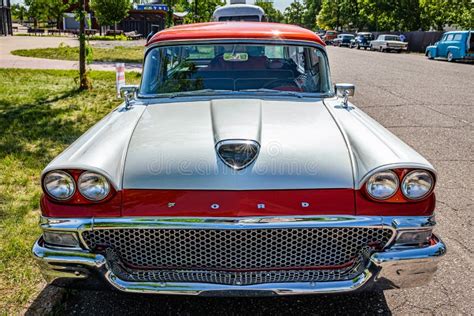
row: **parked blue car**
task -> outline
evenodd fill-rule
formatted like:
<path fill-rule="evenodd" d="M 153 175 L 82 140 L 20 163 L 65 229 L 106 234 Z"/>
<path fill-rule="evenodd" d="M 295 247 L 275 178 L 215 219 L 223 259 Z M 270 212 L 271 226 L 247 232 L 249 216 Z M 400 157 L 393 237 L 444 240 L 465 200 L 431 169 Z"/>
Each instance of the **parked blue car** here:
<path fill-rule="evenodd" d="M 439 58 L 445 58 L 451 62 L 458 60 L 474 59 L 474 31 L 453 31 L 444 33 L 440 41 L 437 42 L 433 45 L 426 47 L 425 55 L 430 59 Z"/>

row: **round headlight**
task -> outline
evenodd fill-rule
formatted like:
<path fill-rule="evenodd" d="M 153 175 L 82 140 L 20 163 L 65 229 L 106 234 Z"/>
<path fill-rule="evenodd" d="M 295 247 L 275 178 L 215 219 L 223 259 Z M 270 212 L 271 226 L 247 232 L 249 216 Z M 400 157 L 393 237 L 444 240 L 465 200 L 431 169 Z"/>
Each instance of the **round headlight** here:
<path fill-rule="evenodd" d="M 394 172 L 390 171 L 383 171 L 375 174 L 370 177 L 367 182 L 366 187 L 368 194 L 372 197 L 376 199 L 384 200 L 389 198 L 395 194 L 398 188 L 399 180 L 398 182 L 398 177 Z"/>
<path fill-rule="evenodd" d="M 75 192 L 75 184 L 74 180 L 71 175 L 63 171 L 50 171 L 44 176 L 43 181 L 43 186 L 47 194 L 53 198 L 59 200 L 67 200 L 71 198 Z"/>
<path fill-rule="evenodd" d="M 414 170 L 407 174 L 404 178 L 401 186 L 404 196 L 410 199 L 420 199 L 424 197 L 431 192 L 434 182 L 433 176 L 429 172 L 421 170 Z"/>
<path fill-rule="evenodd" d="M 78 182 L 78 188 L 80 193 L 86 198 L 93 201 L 98 201 L 102 200 L 107 197 L 110 191 L 110 185 L 106 178 L 98 173 L 90 172 L 85 172 L 80 175 Z"/>

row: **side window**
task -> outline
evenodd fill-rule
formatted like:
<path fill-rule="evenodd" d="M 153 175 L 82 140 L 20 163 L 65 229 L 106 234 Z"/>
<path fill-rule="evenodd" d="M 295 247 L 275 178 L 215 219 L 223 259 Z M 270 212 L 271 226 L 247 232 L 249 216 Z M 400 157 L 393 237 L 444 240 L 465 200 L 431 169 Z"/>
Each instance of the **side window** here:
<path fill-rule="evenodd" d="M 446 41 L 452 41 L 454 37 L 454 34 L 449 34 L 446 39 Z"/>
<path fill-rule="evenodd" d="M 298 70 L 302 73 L 304 72 L 305 65 L 304 62 L 304 48 L 302 47 L 290 46 L 289 49 L 289 57 L 294 61 L 297 66 Z"/>
<path fill-rule="evenodd" d="M 458 33 L 459 34 L 455 34 L 453 40 L 456 41 L 461 41 L 462 39 L 462 34 Z"/>

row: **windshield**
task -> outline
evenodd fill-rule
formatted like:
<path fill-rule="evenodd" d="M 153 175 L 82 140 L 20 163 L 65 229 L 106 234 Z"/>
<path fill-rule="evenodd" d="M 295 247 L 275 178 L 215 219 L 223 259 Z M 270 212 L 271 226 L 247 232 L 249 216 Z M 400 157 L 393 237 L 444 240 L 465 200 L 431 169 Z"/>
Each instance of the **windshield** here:
<path fill-rule="evenodd" d="M 385 36 L 385 40 L 390 41 L 400 41 L 400 37 L 398 36 Z"/>
<path fill-rule="evenodd" d="M 328 75 L 327 62 L 323 51 L 314 47 L 271 44 L 239 44 L 190 45 L 168 46 L 152 48 L 146 56 L 140 93 L 143 97 L 166 94 L 189 94 L 194 91 L 196 95 L 203 93 L 255 92 L 276 93 L 281 92 L 326 94 L 331 92 Z"/>

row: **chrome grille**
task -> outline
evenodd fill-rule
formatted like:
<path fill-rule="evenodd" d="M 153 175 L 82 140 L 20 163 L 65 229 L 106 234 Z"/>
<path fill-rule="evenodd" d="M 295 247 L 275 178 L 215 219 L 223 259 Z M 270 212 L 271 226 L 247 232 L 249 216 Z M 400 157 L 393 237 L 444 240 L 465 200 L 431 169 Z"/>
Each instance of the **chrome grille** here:
<path fill-rule="evenodd" d="M 250 271 L 246 272 L 238 271 L 231 272 L 227 271 L 200 271 L 178 270 L 139 270 L 123 267 L 115 253 L 107 251 L 107 259 L 109 263 L 109 267 L 116 276 L 123 280 L 131 282 L 190 282 L 209 283 L 231 285 L 248 285 L 266 283 L 307 282 L 319 282 L 349 280 L 362 273 L 365 267 L 365 259 L 361 256 L 353 265 L 340 269 L 299 270 L 256 271 Z"/>
<path fill-rule="evenodd" d="M 113 250 L 124 264 L 135 269 L 202 270 L 238 271 L 283 269 L 288 270 L 301 270 L 311 268 L 330 267 L 341 269 L 351 264 L 360 256 L 363 249 L 368 247 L 378 249 L 383 248 L 391 239 L 393 232 L 390 228 L 347 227 L 338 228 L 294 228 L 250 229 L 135 229 L 101 229 L 83 232 L 82 236 L 89 249 L 100 252 L 108 248 Z"/>

